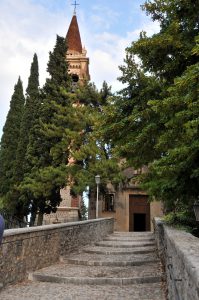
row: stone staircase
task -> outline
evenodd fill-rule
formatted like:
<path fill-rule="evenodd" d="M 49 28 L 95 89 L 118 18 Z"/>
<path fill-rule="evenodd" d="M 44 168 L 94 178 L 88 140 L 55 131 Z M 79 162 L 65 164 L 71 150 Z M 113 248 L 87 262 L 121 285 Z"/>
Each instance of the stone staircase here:
<path fill-rule="evenodd" d="M 101 299 L 112 300 L 116 299 L 137 300 L 165 300 L 164 285 L 164 279 L 160 262 L 157 256 L 155 243 L 153 234 L 151 232 L 137 233 L 121 233 L 117 232 L 102 241 L 86 247 L 77 252 L 61 258 L 60 262 L 47 268 L 42 269 L 30 275 L 31 282 L 25 283 L 18 288 L 18 292 L 13 293 L 10 298 L 4 294 L 2 299 L 6 300 L 13 299 L 49 300 L 53 299 L 68 300 L 78 299 L 85 300 L 96 300 Z M 21 292 L 20 297 L 15 296 Z M 25 292 L 26 298 L 22 298 Z M 33 292 L 30 296 L 31 289 Z"/>

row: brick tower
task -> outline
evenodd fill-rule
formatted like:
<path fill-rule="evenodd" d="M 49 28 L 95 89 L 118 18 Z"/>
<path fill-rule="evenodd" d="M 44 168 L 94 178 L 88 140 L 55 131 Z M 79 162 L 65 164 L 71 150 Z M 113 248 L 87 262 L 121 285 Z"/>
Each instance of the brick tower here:
<path fill-rule="evenodd" d="M 75 85 L 78 81 L 81 85 L 85 80 L 90 80 L 89 69 L 89 59 L 90 58 L 86 57 L 87 52 L 86 49 L 82 47 L 82 44 L 80 35 L 79 28 L 75 11 L 73 16 L 66 36 L 66 40 L 68 49 L 66 56 L 66 59 L 69 64 L 69 71 L 72 77 L 73 82 Z"/>

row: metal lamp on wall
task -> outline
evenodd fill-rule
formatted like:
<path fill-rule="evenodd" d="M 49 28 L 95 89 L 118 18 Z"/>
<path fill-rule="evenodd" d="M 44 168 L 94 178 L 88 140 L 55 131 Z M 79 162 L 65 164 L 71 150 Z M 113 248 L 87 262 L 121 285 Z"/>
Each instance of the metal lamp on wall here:
<path fill-rule="evenodd" d="M 99 195 L 99 189 L 100 179 L 100 175 L 96 175 L 95 177 L 95 181 L 97 186 L 97 190 L 96 205 L 96 220 L 98 217 L 98 209 Z"/>

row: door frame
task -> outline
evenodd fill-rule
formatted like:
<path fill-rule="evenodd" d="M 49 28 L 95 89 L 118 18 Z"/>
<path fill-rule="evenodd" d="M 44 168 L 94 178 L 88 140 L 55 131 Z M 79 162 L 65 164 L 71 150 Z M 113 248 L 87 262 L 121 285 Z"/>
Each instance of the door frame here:
<path fill-rule="evenodd" d="M 147 195 L 137 194 L 129 194 L 129 231 L 133 232 L 134 230 L 134 214 L 146 214 L 146 230 L 144 231 L 150 231 L 151 229 L 150 223 L 151 219 L 150 214 L 150 204 L 148 200 L 148 196 Z"/>

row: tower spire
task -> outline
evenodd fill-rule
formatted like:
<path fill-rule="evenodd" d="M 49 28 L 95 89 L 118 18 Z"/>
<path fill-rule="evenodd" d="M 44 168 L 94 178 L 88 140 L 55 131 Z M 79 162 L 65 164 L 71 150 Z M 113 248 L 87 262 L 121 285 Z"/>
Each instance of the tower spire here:
<path fill-rule="evenodd" d="M 76 0 L 74 0 L 72 5 L 74 5 L 74 13 L 72 17 L 71 23 L 70 23 L 66 37 L 67 48 L 66 59 L 69 64 L 69 73 L 71 74 L 73 82 L 76 83 L 79 81 L 82 85 L 84 81 L 85 80 L 90 80 L 89 69 L 89 59 L 86 55 L 87 53 L 86 49 L 82 47 L 82 45 L 80 33 L 76 14 L 76 9 L 77 5 L 79 5 Z"/>
<path fill-rule="evenodd" d="M 76 9 L 78 5 L 81 5 L 79 4 L 78 4 L 76 0 L 75 1 L 75 2 L 70 5 L 73 5 L 74 7 L 74 13 L 72 14 L 76 15 Z"/>
<path fill-rule="evenodd" d="M 69 28 L 67 33 L 66 38 L 68 49 L 68 50 L 72 50 L 77 52 L 78 53 L 82 53 L 82 46 L 81 39 L 80 35 L 79 28 L 76 15 L 73 15 Z"/>

